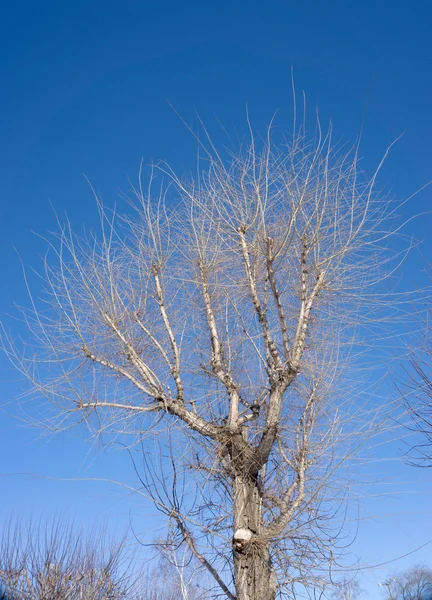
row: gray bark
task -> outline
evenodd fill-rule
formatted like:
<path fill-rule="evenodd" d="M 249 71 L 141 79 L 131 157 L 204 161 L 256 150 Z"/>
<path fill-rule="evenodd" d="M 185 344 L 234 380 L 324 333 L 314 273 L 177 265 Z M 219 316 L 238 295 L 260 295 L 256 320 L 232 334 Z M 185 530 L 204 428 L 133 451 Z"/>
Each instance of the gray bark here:
<path fill-rule="evenodd" d="M 276 596 L 276 576 L 272 566 L 269 548 L 269 541 L 260 535 L 262 527 L 262 498 L 255 477 L 236 476 L 234 483 L 234 528 L 233 551 L 237 600 L 274 600 Z"/>

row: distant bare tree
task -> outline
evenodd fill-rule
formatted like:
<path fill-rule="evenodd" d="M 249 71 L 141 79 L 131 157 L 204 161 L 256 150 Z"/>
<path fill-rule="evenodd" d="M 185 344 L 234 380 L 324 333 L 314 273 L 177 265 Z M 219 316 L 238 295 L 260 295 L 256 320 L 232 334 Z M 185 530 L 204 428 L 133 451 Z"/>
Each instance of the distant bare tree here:
<path fill-rule="evenodd" d="M 402 573 L 396 573 L 380 585 L 384 588 L 384 598 L 387 600 L 432 600 L 432 569 L 421 565 L 418 565 Z"/>
<path fill-rule="evenodd" d="M 175 528 L 177 544 L 184 544 L 218 584 L 221 593 L 232 600 L 273 600 L 277 593 L 290 595 L 294 585 L 323 582 L 322 568 L 336 561 L 340 522 L 334 515 L 348 488 L 337 475 L 366 437 L 378 429 L 377 407 L 362 407 L 359 394 L 369 388 L 365 356 L 358 364 L 361 377 L 351 386 L 340 377 L 353 358 L 356 340 L 362 352 L 383 334 L 372 328 L 377 320 L 382 331 L 390 310 L 383 283 L 396 267 L 388 243 L 395 228 L 395 205 L 374 191 L 377 173 L 367 180 L 358 167 L 357 145 L 350 152 L 333 147 L 331 129 L 323 136 L 318 123 L 315 139 L 296 133 L 278 148 L 269 135 L 227 156 L 211 145 L 194 179 L 184 180 L 161 164 L 171 183 L 154 196 L 155 181 L 145 190 L 140 182 L 132 200 L 136 213 L 118 218 L 99 204 L 102 224 L 100 235 L 79 237 L 65 224 L 45 261 L 46 296 L 23 313 L 37 347 L 28 354 L 5 342 L 9 357 L 51 403 L 48 426 L 54 428 L 84 421 L 109 435 L 134 435 L 142 444 L 144 457 L 141 492 L 149 495 Z"/>
<path fill-rule="evenodd" d="M 85 535 L 60 519 L 51 524 L 45 523 L 23 525 L 20 521 L 10 521 L 1 534 L 0 543 L 0 580 L 5 600 L 121 600 L 132 597 L 132 581 L 127 571 L 126 555 L 122 543 L 110 543 L 101 530 L 93 535 Z"/>
<path fill-rule="evenodd" d="M 213 596 L 205 591 L 205 588 L 201 585 L 202 579 L 187 549 L 182 549 L 178 552 L 164 544 L 158 544 L 158 548 L 160 553 L 159 559 L 152 569 L 148 569 L 144 576 L 140 579 L 139 583 L 136 587 L 136 595 L 133 600 L 210 600 Z"/>
<path fill-rule="evenodd" d="M 334 584 L 334 590 L 332 594 L 332 600 L 359 600 L 363 597 L 365 593 L 357 579 L 345 577 Z"/>

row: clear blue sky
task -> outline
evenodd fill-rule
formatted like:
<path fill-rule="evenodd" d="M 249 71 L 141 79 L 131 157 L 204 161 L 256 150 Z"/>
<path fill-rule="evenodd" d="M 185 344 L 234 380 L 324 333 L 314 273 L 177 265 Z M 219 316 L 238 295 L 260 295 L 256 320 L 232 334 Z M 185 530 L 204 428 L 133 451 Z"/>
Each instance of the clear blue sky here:
<path fill-rule="evenodd" d="M 14 302 L 25 303 L 25 291 L 15 246 L 26 265 L 36 266 L 45 244 L 30 232 L 43 233 L 56 227 L 50 202 L 60 214 L 66 210 L 75 226 L 95 222 L 96 210 L 83 173 L 110 204 L 136 175 L 140 160 L 167 159 L 177 170 L 193 168 L 195 144 L 168 104 L 172 103 L 187 121 L 193 121 L 194 108 L 213 127 L 215 114 L 227 128 L 244 129 L 246 103 L 255 127 L 262 128 L 279 108 L 278 124 L 290 128 L 292 105 L 290 66 L 294 67 L 297 88 L 305 90 L 311 115 L 318 106 L 323 121 L 333 119 L 337 135 L 349 139 L 357 136 L 366 106 L 365 134 L 362 149 L 366 165 L 374 166 L 389 143 L 404 131 L 383 172 L 381 182 L 391 186 L 401 200 L 431 179 L 432 101 L 432 6 L 426 1 L 377 2 L 307 1 L 170 2 L 77 0 L 73 2 L 3 2 L 0 19 L 1 218 L 0 255 L 3 286 L 0 302 L 1 317 L 11 326 L 7 313 Z M 389 561 L 412 550 L 432 539 L 431 501 L 432 473 L 396 466 L 387 472 L 401 495 L 366 502 L 362 516 L 379 515 L 362 524 L 355 548 L 364 563 L 373 564 Z M 37 439 L 39 432 L 21 427 L 17 421 L 0 412 L 0 473 L 25 472 L 67 477 L 99 475 L 134 480 L 122 454 L 97 454 L 85 440 L 85 433 L 77 431 L 54 439 Z M 145 509 L 108 484 L 64 483 L 21 475 L 1 477 L 0 519 L 11 511 L 36 515 L 53 511 L 74 513 L 80 521 L 108 517 L 120 526 L 128 520 L 129 513 Z M 372 598 L 380 596 L 377 584 L 389 570 L 425 560 L 432 567 L 432 546 L 381 570 L 365 572 L 364 581 Z M 410 224 L 407 232 L 425 241 L 423 251 L 432 261 L 431 219 L 429 215 Z M 2 358 L 0 366 L 2 402 L 12 398 L 23 388 Z M 429 210 L 432 190 L 424 191 L 406 209 L 408 214 Z M 412 258 L 404 278 L 415 280 L 421 263 Z M 153 527 L 153 519 L 141 519 L 142 528 Z"/>

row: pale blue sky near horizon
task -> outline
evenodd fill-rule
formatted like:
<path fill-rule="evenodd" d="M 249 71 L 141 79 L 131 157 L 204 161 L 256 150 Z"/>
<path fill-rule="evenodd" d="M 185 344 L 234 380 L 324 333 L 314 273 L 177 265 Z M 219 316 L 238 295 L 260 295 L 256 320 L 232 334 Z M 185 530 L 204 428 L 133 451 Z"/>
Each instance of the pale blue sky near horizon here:
<path fill-rule="evenodd" d="M 385 164 L 379 183 L 401 201 L 432 179 L 431 157 L 432 123 L 432 7 L 427 1 L 303 2 L 175 2 L 117 1 L 24 2 L 2 4 L 0 26 L 1 127 L 0 250 L 2 281 L 0 317 L 9 329 L 22 327 L 11 318 L 13 304 L 27 302 L 19 255 L 26 266 L 38 268 L 46 245 L 39 236 L 56 229 L 55 212 L 68 215 L 75 227 L 96 224 L 97 210 L 84 173 L 109 206 L 118 201 L 118 190 L 127 190 L 138 175 L 139 164 L 165 159 L 180 173 L 195 168 L 196 143 L 170 105 L 188 122 L 196 125 L 195 109 L 216 135 L 222 137 L 219 121 L 230 131 L 246 131 L 246 105 L 256 130 L 263 130 L 277 109 L 276 126 L 289 131 L 292 123 L 291 71 L 293 67 L 297 91 L 305 90 L 311 121 L 317 108 L 323 123 L 333 120 L 336 138 L 352 141 L 365 123 L 361 150 L 366 171 L 375 167 L 390 143 L 403 133 Z M 156 511 L 110 483 L 59 480 L 55 478 L 105 477 L 133 482 L 133 470 L 123 454 L 91 445 L 85 431 L 77 429 L 52 438 L 16 420 L 16 398 L 25 386 L 1 355 L 0 360 L 1 403 L 8 401 L 7 412 L 0 412 L 0 522 L 11 513 L 35 516 L 66 513 L 87 524 L 102 519 L 120 531 L 134 514 L 138 529 L 152 539 L 158 532 Z M 376 476 L 387 481 L 374 490 L 379 496 L 362 501 L 358 534 L 351 550 L 364 565 L 384 565 L 362 571 L 361 580 L 371 599 L 381 597 L 377 584 L 393 571 L 421 562 L 432 565 L 432 523 L 432 470 L 418 470 L 398 460 L 387 464 Z M 431 188 L 427 188 L 404 206 L 403 218 L 422 212 L 423 216 L 410 222 L 404 232 L 417 241 L 424 256 L 432 261 Z M 408 287 L 422 281 L 424 268 L 419 253 L 413 253 L 399 276 Z M 403 443 L 393 448 L 394 458 L 403 456 Z M 389 487 L 396 493 L 380 496 Z"/>

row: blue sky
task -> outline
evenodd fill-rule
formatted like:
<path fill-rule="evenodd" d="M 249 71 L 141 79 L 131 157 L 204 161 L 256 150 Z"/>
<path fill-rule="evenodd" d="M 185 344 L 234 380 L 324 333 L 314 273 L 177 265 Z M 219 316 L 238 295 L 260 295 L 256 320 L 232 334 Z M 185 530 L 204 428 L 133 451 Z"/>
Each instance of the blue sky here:
<path fill-rule="evenodd" d="M 97 212 L 84 173 L 109 205 L 137 174 L 140 161 L 167 159 L 177 171 L 193 169 L 196 145 L 170 106 L 170 102 L 187 122 L 194 122 L 194 109 L 218 133 L 217 118 L 231 130 L 244 131 L 246 104 L 255 128 L 263 128 L 278 108 L 277 124 L 289 130 L 292 120 L 291 66 L 294 70 L 297 90 L 305 90 L 311 116 L 317 107 L 324 122 L 332 118 L 337 136 L 347 140 L 357 136 L 365 112 L 365 126 L 362 147 L 366 168 L 373 168 L 390 142 L 404 132 L 382 172 L 381 183 L 402 200 L 432 178 L 430 143 L 432 136 L 432 44 L 430 40 L 432 8 L 427 1 L 375 2 L 309 1 L 225 2 L 77 1 L 73 2 L 29 2 L 3 3 L 0 20 L 1 134 L 0 256 L 3 285 L 0 301 L 1 316 L 9 327 L 12 303 L 25 303 L 25 288 L 15 247 L 26 265 L 38 267 L 38 255 L 44 252 L 44 242 L 34 234 L 56 229 L 51 203 L 60 215 L 66 211 L 75 226 L 95 223 Z M 119 527 L 128 522 L 130 512 L 148 516 L 141 519 L 142 527 L 156 530 L 154 510 L 125 495 L 112 484 L 55 481 L 17 473 L 39 473 L 53 477 L 109 477 L 133 480 L 132 472 L 120 453 L 97 451 L 79 430 L 54 438 L 40 436 L 40 432 L 23 427 L 13 417 L 0 413 L 0 461 L 1 485 L 0 519 L 12 511 L 25 515 L 65 511 L 86 522 L 102 517 Z M 386 563 L 432 540 L 430 509 L 432 472 L 405 467 L 395 463 L 382 472 L 399 494 L 364 502 L 363 516 L 378 516 L 362 522 L 354 548 L 365 564 Z M 432 565 L 432 544 L 412 555 L 379 570 L 365 571 L 363 581 L 372 598 L 380 596 L 377 584 L 390 570 L 423 561 Z M 412 221 L 405 232 L 423 241 L 422 252 L 432 260 L 431 215 Z M 2 357 L 0 365 L 1 401 L 13 399 L 23 387 Z M 424 191 L 405 207 L 406 215 L 429 211 L 432 189 Z M 415 254 L 402 276 L 406 282 L 416 281 L 423 266 Z M 16 413 L 15 401 L 8 405 L 8 413 Z"/>

